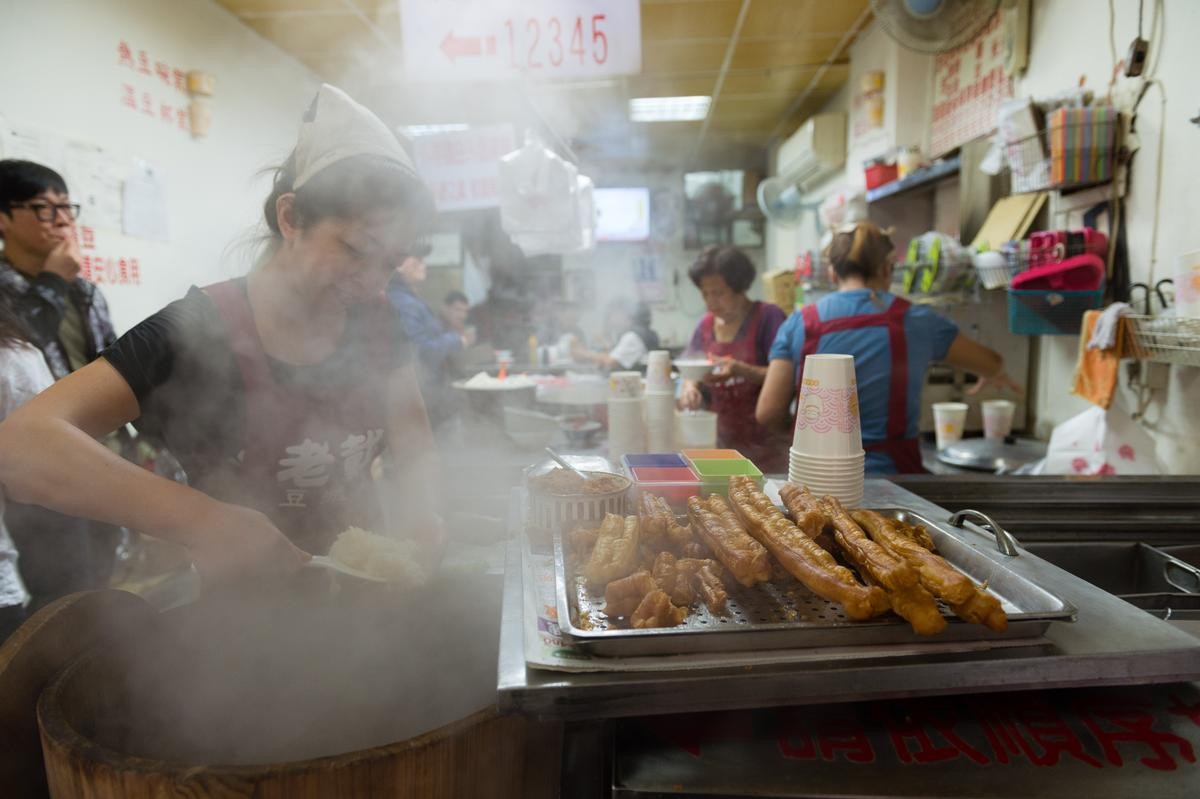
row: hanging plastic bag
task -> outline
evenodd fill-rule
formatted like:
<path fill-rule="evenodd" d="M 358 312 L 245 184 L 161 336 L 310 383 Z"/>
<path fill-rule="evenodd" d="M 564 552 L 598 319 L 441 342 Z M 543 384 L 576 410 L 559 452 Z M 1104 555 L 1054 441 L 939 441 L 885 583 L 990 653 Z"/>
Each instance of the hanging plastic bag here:
<path fill-rule="evenodd" d="M 1108 410 L 1098 407 L 1093 407 L 1057 425 L 1052 433 L 1047 453 L 1038 474 L 1099 475 L 1147 475 L 1162 474 L 1162 469 L 1156 455 L 1154 441 L 1121 405 L 1119 396 Z"/>

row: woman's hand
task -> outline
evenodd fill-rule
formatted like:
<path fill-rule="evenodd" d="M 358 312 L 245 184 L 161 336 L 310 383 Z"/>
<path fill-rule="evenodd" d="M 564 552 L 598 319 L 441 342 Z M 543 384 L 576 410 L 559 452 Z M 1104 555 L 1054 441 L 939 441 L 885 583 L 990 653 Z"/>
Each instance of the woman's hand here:
<path fill-rule="evenodd" d="M 731 378 L 741 376 L 745 364 L 729 356 L 720 356 L 713 359 L 713 369 L 702 379 L 707 383 L 718 383 L 723 382 Z"/>
<path fill-rule="evenodd" d="M 989 378 L 981 377 L 972 388 L 968 389 L 965 393 L 970 396 L 978 395 L 986 388 L 992 388 L 1010 392 L 1018 396 L 1024 396 L 1024 387 L 1004 372 L 1000 373 Z"/>
<path fill-rule="evenodd" d="M 695 410 L 701 408 L 703 404 L 703 396 L 696 381 L 684 380 L 683 387 L 680 396 L 679 403 L 680 407 L 685 410 Z"/>
<path fill-rule="evenodd" d="M 291 543 L 265 515 L 255 510 L 225 503 L 217 503 L 215 510 L 191 525 L 195 528 L 185 539 L 188 552 L 203 580 L 217 582 L 263 574 L 291 574 L 301 567 L 312 557 Z"/>

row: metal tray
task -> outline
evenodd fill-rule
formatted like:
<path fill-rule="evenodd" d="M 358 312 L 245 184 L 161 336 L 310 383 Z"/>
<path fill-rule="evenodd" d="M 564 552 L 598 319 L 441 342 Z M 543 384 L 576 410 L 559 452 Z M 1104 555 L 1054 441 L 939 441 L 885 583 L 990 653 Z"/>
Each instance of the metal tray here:
<path fill-rule="evenodd" d="M 885 516 L 926 527 L 940 554 L 977 583 L 984 584 L 1000 600 L 1009 620 L 1008 628 L 1003 634 L 960 620 L 942 605 L 948 624 L 944 631 L 934 636 L 917 636 L 905 620 L 891 614 L 867 621 L 848 620 L 838 604 L 818 596 L 789 576 L 748 589 L 736 584 L 729 589 L 728 609 L 724 615 L 711 614 L 701 603 L 692 607 L 684 623 L 674 628 L 637 629 L 609 626 L 602 596 L 589 592 L 579 577 L 567 574 L 565 553 L 561 536 L 554 539 L 558 625 L 565 638 L 599 656 L 630 656 L 798 648 L 837 647 L 1039 638 L 1053 620 L 1073 621 L 1077 609 L 1020 575 L 1013 567 L 1014 556 L 972 547 L 959 538 L 961 532 L 945 523 L 934 522 L 908 509 L 874 509 Z"/>

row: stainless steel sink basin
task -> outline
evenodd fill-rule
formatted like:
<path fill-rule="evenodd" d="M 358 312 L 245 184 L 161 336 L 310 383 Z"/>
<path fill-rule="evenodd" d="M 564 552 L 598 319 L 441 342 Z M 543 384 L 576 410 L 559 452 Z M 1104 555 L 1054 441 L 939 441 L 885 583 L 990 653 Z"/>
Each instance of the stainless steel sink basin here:
<path fill-rule="evenodd" d="M 1116 595 L 1155 615 L 1166 618 L 1200 618 L 1200 569 L 1160 549 L 1139 543 L 1121 542 L 1032 542 L 1024 545 L 1028 551 L 1112 594 Z"/>

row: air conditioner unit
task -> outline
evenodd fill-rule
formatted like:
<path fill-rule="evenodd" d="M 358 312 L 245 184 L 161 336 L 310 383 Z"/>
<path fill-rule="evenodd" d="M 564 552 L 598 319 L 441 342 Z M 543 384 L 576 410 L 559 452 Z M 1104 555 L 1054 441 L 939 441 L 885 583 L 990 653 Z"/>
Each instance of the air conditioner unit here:
<path fill-rule="evenodd" d="M 802 194 L 806 192 L 844 167 L 846 157 L 847 126 L 846 113 L 835 112 L 817 115 L 809 119 L 799 128 L 794 138 L 799 153 L 780 170 L 780 176 L 797 186 Z"/>
<path fill-rule="evenodd" d="M 815 115 L 802 125 L 792 139 L 799 151 L 776 175 L 759 184 L 757 196 L 760 209 L 774 223 L 785 226 L 797 225 L 804 209 L 803 196 L 823 181 L 831 177 L 843 168 L 846 157 L 846 114 L 838 112 Z"/>

